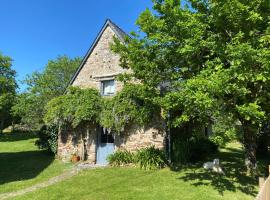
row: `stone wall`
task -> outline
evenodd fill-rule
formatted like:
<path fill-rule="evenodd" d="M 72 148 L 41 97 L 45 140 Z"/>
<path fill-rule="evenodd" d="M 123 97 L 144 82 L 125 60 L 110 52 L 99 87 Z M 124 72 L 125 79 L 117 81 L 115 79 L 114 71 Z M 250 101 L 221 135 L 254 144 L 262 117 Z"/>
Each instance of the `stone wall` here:
<path fill-rule="evenodd" d="M 124 149 L 133 152 L 137 151 L 139 149 L 151 146 L 153 145 L 157 148 L 164 148 L 165 144 L 165 125 L 163 120 L 161 119 L 154 119 L 151 124 L 150 124 L 146 127 L 142 128 L 135 125 L 130 126 L 132 127 L 127 128 L 125 132 L 121 135 L 120 136 L 116 136 L 115 141 L 116 149 Z"/>
<path fill-rule="evenodd" d="M 88 58 L 85 64 L 78 75 L 74 81 L 72 85 L 77 86 L 83 88 L 87 88 L 91 87 L 100 90 L 101 86 L 101 80 L 107 80 L 114 79 L 118 75 L 127 71 L 119 66 L 119 61 L 120 57 L 116 54 L 111 51 L 110 45 L 113 41 L 115 34 L 111 28 L 107 26 L 99 40 L 94 49 Z M 118 81 L 115 82 L 116 92 L 121 90 L 122 86 L 122 83 Z"/>
<path fill-rule="evenodd" d="M 101 81 L 115 79 L 116 76 L 127 71 L 119 66 L 119 55 L 113 53 L 110 49 L 110 45 L 113 41 L 115 34 L 111 27 L 107 26 L 93 50 L 79 73 L 72 84 L 72 86 L 77 86 L 81 88 L 95 88 L 100 91 L 101 85 Z M 93 163 L 96 163 L 97 126 L 90 125 L 88 128 L 80 130 L 78 129 L 74 130 L 70 128 L 62 131 L 59 133 L 58 148 L 58 156 L 60 159 L 69 161 L 73 153 L 75 153 L 86 160 Z M 122 136 L 116 136 L 115 141 L 116 150 L 119 149 L 125 149 L 131 151 L 135 151 L 141 148 L 153 145 L 159 148 L 164 148 L 164 139 L 165 133 L 163 120 L 155 120 L 149 127 L 139 128 L 135 124 L 128 128 Z M 116 80 L 115 83 L 116 93 L 122 89 L 123 84 Z"/>
<path fill-rule="evenodd" d="M 82 160 L 86 160 L 92 163 L 96 163 L 96 144 L 97 134 L 96 125 L 94 125 L 90 124 L 91 125 L 87 125 L 85 128 L 79 129 L 81 128 L 73 129 L 69 127 L 66 127 L 59 132 L 58 137 L 58 150 L 57 154 L 58 158 L 64 161 L 70 161 L 71 158 L 73 154 L 79 155 Z"/>
<path fill-rule="evenodd" d="M 73 154 L 79 155 L 82 160 L 86 160 L 91 163 L 96 163 L 96 154 L 97 146 L 96 148 L 97 140 L 97 125 L 90 124 L 83 128 L 79 128 L 75 129 L 69 128 L 62 129 L 59 134 L 58 145 L 58 158 L 64 161 L 70 161 Z M 124 133 L 120 135 L 115 135 L 115 150 L 127 150 L 133 152 L 137 151 L 139 149 L 151 146 L 153 145 L 157 148 L 163 149 L 165 141 L 164 140 L 165 137 L 164 124 L 161 120 L 156 120 L 146 127 L 140 128 L 135 125 L 128 127 Z"/>
<path fill-rule="evenodd" d="M 63 128 L 58 134 L 58 149 L 57 154 L 58 158 L 64 161 L 69 161 L 71 158 L 72 154 L 79 153 L 78 151 L 81 149 L 82 149 L 81 142 L 81 135 L 78 133 L 74 132 L 71 128 L 67 127 L 66 126 L 64 131 Z"/>

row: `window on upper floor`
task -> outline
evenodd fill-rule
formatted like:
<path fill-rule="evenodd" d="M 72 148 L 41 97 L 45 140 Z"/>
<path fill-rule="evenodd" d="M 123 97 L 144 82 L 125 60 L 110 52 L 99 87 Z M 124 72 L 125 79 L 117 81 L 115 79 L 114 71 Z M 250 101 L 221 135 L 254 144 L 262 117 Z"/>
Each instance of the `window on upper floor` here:
<path fill-rule="evenodd" d="M 105 81 L 101 81 L 101 94 L 104 96 L 110 96 L 115 94 L 115 80 L 103 80 Z"/>

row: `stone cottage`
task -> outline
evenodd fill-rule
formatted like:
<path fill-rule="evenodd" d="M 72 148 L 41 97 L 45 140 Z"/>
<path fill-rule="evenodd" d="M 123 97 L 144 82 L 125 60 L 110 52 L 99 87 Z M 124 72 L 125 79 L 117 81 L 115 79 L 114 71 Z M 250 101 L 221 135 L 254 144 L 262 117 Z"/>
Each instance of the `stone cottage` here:
<path fill-rule="evenodd" d="M 90 125 L 87 129 L 80 131 L 76 131 L 67 129 L 59 133 L 58 148 L 58 157 L 64 160 L 69 160 L 72 154 L 76 153 L 84 160 L 93 163 L 102 164 L 106 164 L 106 157 L 118 149 L 124 149 L 132 151 L 152 145 L 156 146 L 158 148 L 164 148 L 165 130 L 165 125 L 162 120 L 157 119 L 148 126 L 149 127 L 139 128 L 134 123 L 126 132 L 121 135 L 116 135 L 98 126 Z M 99 90 L 102 96 L 112 96 L 122 89 L 123 84 L 115 79 L 117 75 L 118 75 L 126 71 L 119 66 L 119 56 L 110 50 L 110 45 L 115 37 L 119 38 L 123 43 L 126 33 L 110 20 L 106 20 L 106 21 L 84 58 L 80 66 L 74 75 L 70 83 L 71 86 L 77 86 L 81 88 L 95 88 Z"/>

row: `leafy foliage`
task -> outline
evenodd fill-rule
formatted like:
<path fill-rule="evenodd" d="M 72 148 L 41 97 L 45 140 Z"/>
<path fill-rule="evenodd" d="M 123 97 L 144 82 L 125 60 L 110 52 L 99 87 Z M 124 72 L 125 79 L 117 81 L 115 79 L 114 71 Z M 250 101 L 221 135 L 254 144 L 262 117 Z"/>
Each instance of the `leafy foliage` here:
<path fill-rule="evenodd" d="M 74 128 L 83 123 L 88 121 L 95 122 L 99 122 L 99 115 L 101 111 L 102 107 L 102 101 L 100 95 L 98 91 L 94 89 L 81 89 L 74 87 L 68 89 L 66 94 L 59 97 L 53 99 L 47 104 L 45 117 L 44 119 L 47 124 L 55 125 L 68 123 L 73 125 Z"/>
<path fill-rule="evenodd" d="M 208 157 L 208 156 L 213 154 L 217 152 L 218 148 L 218 146 L 209 140 L 209 139 L 201 137 L 191 137 L 190 140 L 190 160 L 193 161 L 203 160 Z"/>
<path fill-rule="evenodd" d="M 224 132 L 214 133 L 216 134 L 209 137 L 210 141 L 211 141 L 220 147 L 225 147 L 227 143 L 231 142 L 232 141 L 236 138 L 235 135 L 237 134 L 235 128 L 231 128 L 233 129 L 230 129 Z"/>
<path fill-rule="evenodd" d="M 174 164 L 185 164 L 189 162 L 194 162 L 202 160 L 204 160 L 211 155 L 217 152 L 218 148 L 218 147 L 215 143 L 208 139 L 203 137 L 195 136 L 185 136 L 178 134 L 177 134 L 173 136 L 172 149 L 172 160 Z"/>
<path fill-rule="evenodd" d="M 159 169 L 165 166 L 166 164 L 166 159 L 163 150 L 158 149 L 153 146 L 143 148 L 134 153 L 124 150 L 119 150 L 108 156 L 107 160 L 108 160 L 110 165 L 115 166 L 121 166 L 125 165 L 132 164 L 139 166 L 141 168 L 146 170 Z"/>
<path fill-rule="evenodd" d="M 65 56 L 59 56 L 54 60 L 49 60 L 43 72 L 35 72 L 27 77 L 25 81 L 28 86 L 28 91 L 29 91 L 34 94 L 41 94 L 45 97 L 43 98 L 51 99 L 54 97 L 61 95 L 64 93 L 67 86 L 72 77 L 79 65 L 81 61 L 81 59 L 77 57 L 76 57 L 72 59 L 67 56 L 63 55 Z"/>
<path fill-rule="evenodd" d="M 138 17 L 137 24 L 143 34 L 138 33 L 127 39 L 127 43 L 123 44 L 117 39 L 112 49 L 121 56 L 121 66 L 133 70 L 131 77 L 150 87 L 156 87 L 164 83 L 169 83 L 169 90 L 160 96 L 161 105 L 167 113 L 173 112 L 178 113 L 171 119 L 173 126 L 179 126 L 184 123 L 195 119 L 205 123 L 210 123 L 212 116 L 222 111 L 233 115 L 234 119 L 241 122 L 243 130 L 243 141 L 246 151 L 246 155 L 250 162 L 249 168 L 255 168 L 256 158 L 256 139 L 259 129 L 269 117 L 270 68 L 269 59 L 270 52 L 269 47 L 270 19 L 268 15 L 270 11 L 270 5 L 268 1 L 261 0 L 249 1 L 240 0 L 210 1 L 193 0 L 187 1 L 187 6 L 181 6 L 180 0 L 153 0 L 153 11 L 146 10 Z"/>
<path fill-rule="evenodd" d="M 12 61 L 10 57 L 6 56 L 3 56 L 0 52 L 0 132 L 3 130 L 4 126 L 5 126 L 11 122 L 11 108 L 15 101 L 15 97 L 17 85 L 15 80 L 16 72 L 11 68 L 12 64 Z"/>
<path fill-rule="evenodd" d="M 44 123 L 43 119 L 45 112 L 44 108 L 47 103 L 53 98 L 63 94 L 71 78 L 80 64 L 81 59 L 76 57 L 77 58 L 72 59 L 66 56 L 60 56 L 53 60 L 49 60 L 43 72 L 35 72 L 27 77 L 24 82 L 28 85 L 27 91 L 19 95 L 17 100 L 17 104 L 13 108 L 13 112 L 15 116 L 21 117 L 22 123 L 26 124 L 32 127 L 38 127 Z"/>
<path fill-rule="evenodd" d="M 144 125 L 148 123 L 152 118 L 154 113 L 158 113 L 159 109 L 152 101 L 152 100 L 157 94 L 155 90 L 151 90 L 148 88 L 140 84 L 126 84 L 122 90 L 115 96 L 111 99 L 104 99 L 103 108 L 101 115 L 101 125 L 106 128 L 109 128 L 119 133 L 120 132 L 124 131 L 125 127 L 133 123 L 140 125 Z"/>
<path fill-rule="evenodd" d="M 66 94 L 53 99 L 47 104 L 45 117 L 44 119 L 47 124 L 62 124 L 67 123 L 72 124 L 74 128 L 84 122 L 89 121 L 97 123 L 104 127 L 112 130 L 118 133 L 123 132 L 125 127 L 133 123 L 135 123 L 142 126 L 150 122 L 154 113 L 158 113 L 158 109 L 156 105 L 152 103 L 152 99 L 155 95 L 155 91 L 148 90 L 147 88 L 137 84 L 129 84 L 124 86 L 123 90 L 115 96 L 111 98 L 102 98 L 97 90 L 93 89 L 81 89 L 74 87 L 70 87 Z"/>
<path fill-rule="evenodd" d="M 156 169 L 158 169 L 164 167 L 166 164 L 166 159 L 163 150 L 158 149 L 153 146 L 149 147 L 148 147 L 138 150 L 138 151 L 135 156 L 136 156 L 136 162 L 140 168 L 147 170 Z"/>
<path fill-rule="evenodd" d="M 270 126 L 269 122 L 268 122 L 264 124 L 260 131 L 258 138 L 258 152 L 256 152 L 260 155 L 268 155 L 270 151 Z"/>
<path fill-rule="evenodd" d="M 220 147 L 225 147 L 226 144 L 233 141 L 234 140 L 240 139 L 242 137 L 242 133 L 241 129 L 238 124 L 231 116 L 225 114 L 221 115 L 220 115 L 217 117 L 215 119 L 212 126 L 212 133 L 209 139 Z"/>
<path fill-rule="evenodd" d="M 182 138 L 184 137 L 179 138 L 179 135 L 176 139 L 176 137 L 173 137 L 172 144 L 172 163 L 175 164 L 185 164 L 189 162 L 190 160 L 190 146 L 189 139 L 187 138 Z"/>
<path fill-rule="evenodd" d="M 20 122 L 28 126 L 33 129 L 34 129 L 38 128 L 40 124 L 43 124 L 43 120 L 41 116 L 44 111 L 43 105 L 45 104 L 45 99 L 42 98 L 42 96 L 37 96 L 31 93 L 20 93 L 22 94 L 17 94 L 16 98 L 16 102 L 14 106 L 13 104 L 12 110 L 12 114 L 14 118 L 16 117 L 20 118 Z"/>
<path fill-rule="evenodd" d="M 108 156 L 107 160 L 108 160 L 110 165 L 115 166 L 122 166 L 127 165 L 133 163 L 134 163 L 134 158 L 135 160 L 134 154 L 128 151 L 124 150 L 119 150 L 117 151 L 112 154 Z"/>
<path fill-rule="evenodd" d="M 36 142 L 35 144 L 41 149 L 46 149 L 55 154 L 57 153 L 58 141 L 58 127 L 56 126 L 50 126 L 50 127 L 43 125 L 45 126 L 42 126 L 38 133 L 39 138 Z"/>

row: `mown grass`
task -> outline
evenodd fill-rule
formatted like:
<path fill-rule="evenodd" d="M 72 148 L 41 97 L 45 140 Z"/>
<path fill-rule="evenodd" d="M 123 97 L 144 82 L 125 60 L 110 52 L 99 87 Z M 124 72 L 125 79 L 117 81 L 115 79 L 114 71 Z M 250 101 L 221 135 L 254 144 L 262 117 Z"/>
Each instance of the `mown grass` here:
<path fill-rule="evenodd" d="M 66 165 L 59 161 L 54 159 L 54 157 L 45 151 L 40 150 L 35 146 L 36 136 L 34 133 L 5 133 L 0 135 L 0 193 L 4 193 L 14 191 L 25 188 L 37 183 L 48 180 L 49 178 L 57 175 L 62 173 L 66 169 L 70 167 L 70 165 Z"/>
<path fill-rule="evenodd" d="M 205 171 L 202 167 L 202 163 L 187 166 L 177 169 L 166 168 L 162 170 L 146 171 L 135 168 L 103 168 L 92 170 L 85 170 L 81 172 L 76 176 L 55 185 L 15 198 L 20 200 L 41 199 L 39 200 L 56 199 L 67 200 L 67 199 L 98 200 L 140 199 L 149 200 L 177 199 L 186 200 L 217 200 L 221 199 L 230 200 L 249 200 L 253 199 L 257 192 L 257 180 L 249 177 L 245 175 L 245 170 L 243 158 L 244 156 L 240 145 L 235 143 L 222 150 L 219 154 L 212 156 L 220 158 L 224 170 L 227 175 L 221 176 Z"/>

